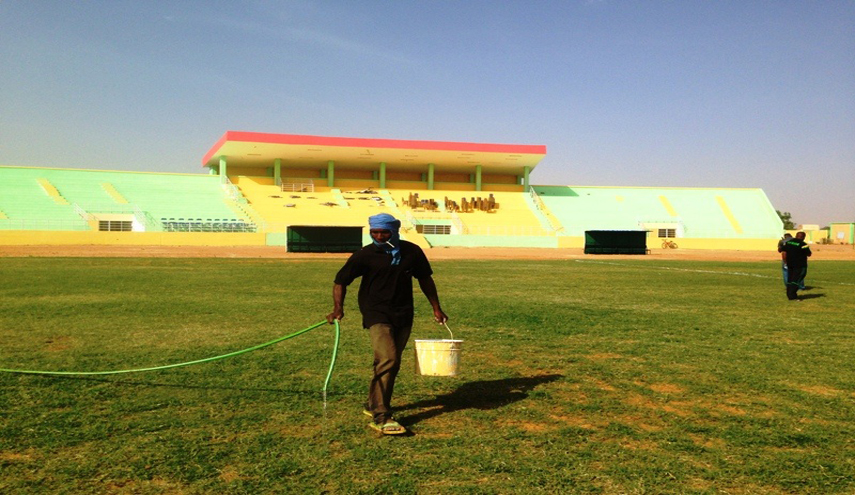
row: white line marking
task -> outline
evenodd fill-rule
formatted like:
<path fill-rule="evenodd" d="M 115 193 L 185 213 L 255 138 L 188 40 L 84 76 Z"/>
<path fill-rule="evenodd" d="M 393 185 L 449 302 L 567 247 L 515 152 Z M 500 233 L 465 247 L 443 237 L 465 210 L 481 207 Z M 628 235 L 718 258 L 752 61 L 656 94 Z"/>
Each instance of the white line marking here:
<path fill-rule="evenodd" d="M 657 266 L 645 266 L 622 264 L 622 263 L 581 260 L 576 259 L 575 262 L 617 266 L 624 267 L 641 268 L 645 268 L 676 271 L 711 274 L 720 274 L 772 279 L 781 278 L 781 277 L 741 272 L 726 271 L 706 270 L 678 268 Z M 835 282 L 811 279 L 812 282 L 849 286 L 855 286 L 855 283 Z"/>

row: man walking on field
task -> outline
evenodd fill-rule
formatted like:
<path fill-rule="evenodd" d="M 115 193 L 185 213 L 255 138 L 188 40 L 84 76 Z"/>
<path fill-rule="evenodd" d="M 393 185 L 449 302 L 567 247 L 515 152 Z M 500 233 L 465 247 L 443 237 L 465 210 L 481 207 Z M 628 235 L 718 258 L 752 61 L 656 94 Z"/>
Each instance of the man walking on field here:
<path fill-rule="evenodd" d="M 788 276 L 786 289 L 788 300 L 799 300 L 797 293 L 799 289 L 804 289 L 804 280 L 807 272 L 808 258 L 812 255 L 809 245 L 804 242 L 805 236 L 805 232 L 798 232 L 794 238 L 787 241 L 783 244 L 782 258 L 788 269 Z"/>
<path fill-rule="evenodd" d="M 374 354 L 374 368 L 364 412 L 374 420 L 368 425 L 386 435 L 404 434 L 407 430 L 392 418 L 391 401 L 396 377 L 400 368 L 402 354 L 410 335 L 414 315 L 412 278 L 416 278 L 422 291 L 432 306 L 434 319 L 443 324 L 448 318 L 441 308 L 430 265 L 422 249 L 413 243 L 401 240 L 399 235 L 400 221 L 388 214 L 379 214 L 369 217 L 370 234 L 373 242 L 352 255 L 336 275 L 333 290 L 333 311 L 326 316 L 329 323 L 344 318 L 344 304 L 347 288 L 357 277 L 362 277 L 358 295 L 358 303 L 363 319 L 363 327 L 368 329 Z"/>
<path fill-rule="evenodd" d="M 782 265 L 783 281 L 786 288 L 788 281 L 788 266 L 785 259 L 785 255 L 783 253 L 783 247 L 786 242 L 792 239 L 792 235 L 786 232 L 783 237 L 779 240 L 777 250 L 781 254 L 782 262 L 781 260 Z"/>

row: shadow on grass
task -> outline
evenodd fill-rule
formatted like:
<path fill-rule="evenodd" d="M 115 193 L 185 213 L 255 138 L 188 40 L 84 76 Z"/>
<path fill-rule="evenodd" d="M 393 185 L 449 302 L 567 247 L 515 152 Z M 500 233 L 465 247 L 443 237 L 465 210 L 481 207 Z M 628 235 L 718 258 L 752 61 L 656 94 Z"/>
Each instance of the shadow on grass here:
<path fill-rule="evenodd" d="M 482 410 L 495 409 L 527 398 L 530 392 L 540 385 L 552 382 L 564 377 L 559 374 L 551 374 L 528 377 L 503 379 L 499 380 L 480 381 L 465 383 L 452 392 L 438 396 L 433 399 L 419 401 L 394 408 L 399 411 L 417 409 L 428 409 L 411 415 L 399 415 L 400 421 L 405 424 L 410 425 L 440 415 L 466 409 L 478 409 Z"/>
<path fill-rule="evenodd" d="M 825 297 L 825 293 L 813 293 L 811 294 L 805 294 L 797 296 L 799 297 L 799 298 L 804 300 L 809 299 L 813 299 L 818 298 Z"/>

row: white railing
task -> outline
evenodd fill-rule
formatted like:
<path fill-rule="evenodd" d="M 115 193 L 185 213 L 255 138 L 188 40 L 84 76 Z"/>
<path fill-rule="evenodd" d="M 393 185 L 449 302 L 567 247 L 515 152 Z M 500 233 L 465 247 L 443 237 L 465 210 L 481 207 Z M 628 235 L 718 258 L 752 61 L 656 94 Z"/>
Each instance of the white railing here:
<path fill-rule="evenodd" d="M 407 210 L 407 216 L 414 218 L 418 221 L 419 220 L 452 220 L 455 213 L 451 212 L 435 211 L 436 212 L 430 211 L 419 212 L 417 216 L 412 213 L 411 214 L 411 210 Z"/>
<path fill-rule="evenodd" d="M 75 202 L 72 206 L 76 214 L 77 213 L 82 218 L 86 221 L 88 221 L 92 219 L 92 215 L 90 214 L 76 203 Z"/>
<path fill-rule="evenodd" d="M 106 214 L 123 214 L 132 215 L 138 224 L 143 226 L 145 231 L 157 231 L 162 230 L 161 223 L 157 221 L 147 212 L 140 209 L 138 205 L 129 203 L 124 205 L 116 204 L 87 204 L 81 205 L 73 202 L 72 206 L 75 212 L 88 222 L 96 218 L 96 215 L 90 212 Z"/>
<path fill-rule="evenodd" d="M 92 216 L 91 212 L 100 213 L 132 214 L 136 205 L 128 203 L 129 204 L 105 203 L 75 203 L 71 206 L 75 207 L 75 211 L 79 214 L 78 208 L 84 212 L 81 216 L 87 215 Z"/>
<path fill-rule="evenodd" d="M 235 207 L 247 218 L 251 220 L 254 224 L 258 225 L 263 222 L 256 221 L 261 217 L 251 206 L 247 201 L 243 202 L 235 202 Z"/>
<path fill-rule="evenodd" d="M 280 190 L 284 192 L 315 192 L 314 182 L 310 179 L 289 179 L 281 180 L 280 178 Z"/>
<path fill-rule="evenodd" d="M 138 223 L 144 226 L 144 230 L 148 231 L 157 230 L 162 230 L 162 224 L 154 219 L 148 212 L 141 210 L 137 205 L 133 205 L 133 211 L 134 217 Z"/>
<path fill-rule="evenodd" d="M 416 225 L 417 221 L 411 211 L 407 210 L 405 213 L 404 219 L 401 219 L 412 225 Z"/>
<path fill-rule="evenodd" d="M 546 219 L 549 225 L 555 232 L 563 230 L 565 228 L 555 218 L 533 187 L 529 186 L 529 190 L 530 196 L 535 206 Z"/>
<path fill-rule="evenodd" d="M 231 182 L 227 175 L 222 177 L 221 184 L 228 198 L 240 204 L 243 203 L 247 203 L 247 201 L 240 191 L 238 187 Z"/>
<path fill-rule="evenodd" d="M 402 230 L 407 231 L 415 230 L 416 229 L 415 225 L 419 222 L 412 216 L 411 212 L 407 211 L 404 216 L 401 220 L 401 226 Z"/>
<path fill-rule="evenodd" d="M 469 233 L 467 228 L 464 222 L 456 212 L 451 212 L 451 219 L 454 226 L 457 234 L 465 235 Z"/>

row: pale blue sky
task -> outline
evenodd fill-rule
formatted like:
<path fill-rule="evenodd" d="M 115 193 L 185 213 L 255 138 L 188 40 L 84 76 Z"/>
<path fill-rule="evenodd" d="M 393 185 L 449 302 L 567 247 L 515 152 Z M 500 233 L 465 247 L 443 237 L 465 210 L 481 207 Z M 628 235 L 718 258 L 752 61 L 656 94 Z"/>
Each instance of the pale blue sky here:
<path fill-rule="evenodd" d="M 0 9 L 0 164 L 202 173 L 200 158 L 226 130 L 355 137 L 547 145 L 548 155 L 531 175 L 534 184 L 639 186 L 763 187 L 776 209 L 791 211 L 797 224 L 855 220 L 855 1 L 431 1 L 343 2 L 261 1 L 69 1 L 3 0 Z"/>

